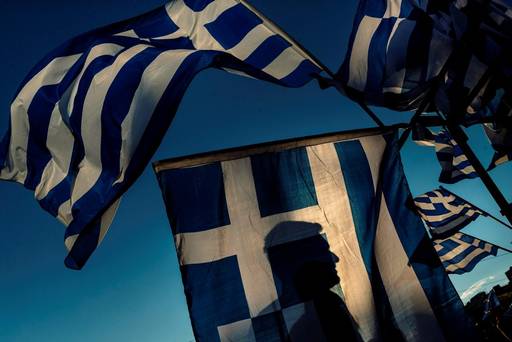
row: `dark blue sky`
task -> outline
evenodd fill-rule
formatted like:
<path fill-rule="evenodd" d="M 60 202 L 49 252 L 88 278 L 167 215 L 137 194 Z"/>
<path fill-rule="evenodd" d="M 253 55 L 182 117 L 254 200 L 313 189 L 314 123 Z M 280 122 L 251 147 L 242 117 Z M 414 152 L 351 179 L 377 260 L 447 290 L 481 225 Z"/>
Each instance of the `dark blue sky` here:
<path fill-rule="evenodd" d="M 193 339 L 187 312 L 173 243 L 158 187 L 150 167 L 125 196 L 109 234 L 82 271 L 72 271 L 64 267 L 63 226 L 37 206 L 32 193 L 15 184 L 0 181 L 0 341 L 189 341 Z M 188 91 L 169 131 L 154 160 L 229 147 L 293 137 L 374 126 L 358 107 L 332 90 L 321 91 L 314 82 L 301 89 L 287 89 L 259 81 L 239 77 L 216 70 L 208 70 L 197 77 Z M 0 52 L 0 132 L 4 132 L 7 126 L 10 102 L 20 82 L 32 66 L 47 52 L 65 40 L 84 31 L 142 13 L 164 3 L 156 0 L 137 1 L 133 0 L 18 1 L 2 0 L 0 4 L 0 30 L 3 34 Z M 314 0 L 254 0 L 250 2 L 286 30 L 333 70 L 337 70 L 345 52 L 356 1 Z M 439 168 L 432 149 L 407 143 L 402 154 L 413 194 L 419 194 L 436 187 Z M 512 262 L 511 255 L 484 260 L 471 274 L 451 277 L 460 293 L 486 288 L 505 281 L 503 273 Z M 495 214 L 499 211 L 478 180 L 466 180 L 450 188 Z M 488 219 L 480 219 L 466 231 L 511 248 L 512 232 L 498 226 Z M 472 144 L 486 165 L 493 153 L 479 127 L 469 129 Z M 497 168 L 492 174 L 508 199 L 512 199 L 512 163 Z M 378 110 L 385 123 L 406 122 L 411 115 Z"/>

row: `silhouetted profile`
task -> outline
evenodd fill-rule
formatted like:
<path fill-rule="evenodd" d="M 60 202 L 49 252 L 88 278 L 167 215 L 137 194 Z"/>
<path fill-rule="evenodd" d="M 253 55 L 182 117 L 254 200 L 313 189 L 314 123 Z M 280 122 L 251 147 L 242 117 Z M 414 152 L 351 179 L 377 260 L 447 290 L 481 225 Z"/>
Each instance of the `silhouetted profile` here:
<path fill-rule="evenodd" d="M 323 335 L 326 341 L 360 341 L 354 322 L 343 300 L 335 293 L 331 289 L 339 284 L 340 280 L 336 271 L 336 264 L 339 260 L 329 249 L 329 244 L 322 234 L 320 224 L 294 221 L 286 221 L 275 226 L 265 239 L 266 252 L 270 262 L 282 311 L 295 311 L 301 315 L 296 318 L 292 326 L 288 326 L 289 335 L 288 339 L 293 342 L 306 341 L 321 341 Z M 294 236 L 295 241 L 290 242 L 290 236 Z"/>

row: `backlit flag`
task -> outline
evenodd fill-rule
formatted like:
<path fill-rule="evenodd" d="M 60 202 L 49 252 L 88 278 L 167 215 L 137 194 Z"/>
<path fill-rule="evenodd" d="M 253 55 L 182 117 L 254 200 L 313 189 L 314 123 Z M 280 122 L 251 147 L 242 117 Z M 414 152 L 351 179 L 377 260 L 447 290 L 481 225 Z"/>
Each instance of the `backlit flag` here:
<path fill-rule="evenodd" d="M 427 129 L 418 125 L 418 126 L 414 128 L 413 138 L 418 145 L 427 146 L 431 146 L 435 147 L 437 158 L 441 166 L 441 173 L 438 181 L 449 184 L 453 184 L 465 179 L 477 178 L 478 175 L 458 144 L 452 137 L 449 132 L 443 129 L 437 133 L 434 133 Z"/>
<path fill-rule="evenodd" d="M 337 76 L 349 93 L 367 103 L 397 110 L 416 110 L 419 103 L 425 96 L 437 77 L 439 81 L 427 110 L 435 108 L 446 114 L 461 117 L 479 110 L 489 100 L 484 93 L 489 84 L 488 73 L 492 74 L 492 79 L 508 73 L 509 79 L 506 83 L 510 86 L 510 40 L 512 36 L 512 6 L 508 0 L 494 0 L 486 1 L 472 0 L 460 1 L 456 0 L 440 1 L 433 0 L 417 1 L 395 0 L 360 0 L 354 21 L 352 33 L 344 62 Z"/>
<path fill-rule="evenodd" d="M 474 237 L 459 232 L 447 238 L 434 240 L 434 246 L 447 272 L 447 273 L 462 274 L 471 271 L 480 261 L 488 256 L 496 256 L 498 251 L 498 247 L 492 244 L 480 240 Z"/>
<path fill-rule="evenodd" d="M 399 110 L 410 110 L 416 108 L 419 102 L 424 96 L 431 82 L 440 72 L 452 52 L 455 36 L 452 14 L 457 10 L 453 1 L 438 1 L 360 0 L 345 60 L 338 74 L 343 84 L 369 104 L 377 105 Z"/>
<path fill-rule="evenodd" d="M 173 234 L 195 337 L 199 341 L 356 341 L 364 340 L 409 341 L 470 339 L 471 327 L 467 326 L 461 302 L 430 243 L 420 218 L 405 206 L 410 194 L 400 162 L 395 131 L 368 130 L 280 142 L 155 163 L 155 168 L 162 191 Z M 421 254 L 421 263 L 410 258 L 413 254 Z"/>
<path fill-rule="evenodd" d="M 419 213 L 427 225 L 428 225 L 433 236 L 437 235 L 453 233 L 465 227 L 481 215 L 484 215 L 484 213 L 449 191 L 442 189 L 437 189 L 419 196 L 414 199 L 414 201 Z"/>
<path fill-rule="evenodd" d="M 147 14 L 95 30 L 72 39 L 53 51 L 35 66 L 22 84 L 11 106 L 10 129 L 0 145 L 0 179 L 15 181 L 34 191 L 35 197 L 43 208 L 66 225 L 65 244 L 69 252 L 66 262 L 67 267 L 80 269 L 104 236 L 114 216 L 120 197 L 140 175 L 159 144 L 173 118 L 184 92 L 196 73 L 208 67 L 215 67 L 290 87 L 300 87 L 322 71 L 308 56 L 271 23 L 240 0 L 176 0 Z"/>

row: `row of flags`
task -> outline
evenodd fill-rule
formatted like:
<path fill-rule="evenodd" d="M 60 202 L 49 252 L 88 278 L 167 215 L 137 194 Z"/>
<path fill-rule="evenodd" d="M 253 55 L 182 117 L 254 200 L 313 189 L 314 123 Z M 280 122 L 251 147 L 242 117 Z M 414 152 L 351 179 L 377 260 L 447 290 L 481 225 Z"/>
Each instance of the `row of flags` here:
<path fill-rule="evenodd" d="M 385 133 L 370 132 L 341 139 L 276 148 L 273 152 L 225 156 L 213 162 L 157 169 L 176 245 L 193 327 L 197 340 L 212 341 L 384 340 L 459 339 L 472 337 L 459 299 L 445 272 L 458 274 L 470 271 L 484 257 L 497 254 L 497 246 L 459 231 L 485 212 L 441 188 L 416 198 L 415 204 L 430 229 L 434 245 L 422 243 L 429 239 L 419 219 L 405 206 L 410 194 L 399 159 L 397 132 Z M 190 82 L 202 69 L 215 68 L 289 87 L 300 87 L 325 72 L 315 59 L 260 13 L 242 0 L 174 0 L 152 12 L 75 37 L 48 54 L 26 77 L 12 103 L 9 132 L 0 143 L 0 179 L 15 181 L 33 191 L 40 206 L 65 224 L 66 266 L 80 270 L 104 237 L 114 217 L 121 198 L 146 167 L 164 135 Z M 496 152 L 490 168 L 511 159 L 510 65 L 505 43 L 510 41 L 512 6 L 508 0 L 434 1 L 360 0 L 346 59 L 336 76 L 348 96 L 362 102 L 398 110 L 413 110 L 426 101 L 444 114 L 467 124 L 491 117 L 484 127 Z M 451 183 L 478 176 L 447 130 L 434 133 L 423 129 L 421 143 L 433 145 L 442 167 L 441 182 Z M 413 261 L 412 255 L 420 254 L 427 263 Z"/>
<path fill-rule="evenodd" d="M 197 73 L 206 68 L 213 67 L 290 87 L 298 87 L 319 76 L 324 70 L 313 58 L 271 22 L 244 1 L 230 0 L 175 0 L 149 13 L 95 30 L 72 39 L 53 51 L 37 64 L 22 83 L 12 105 L 9 131 L 0 143 L 0 179 L 15 181 L 32 190 L 41 207 L 66 225 L 65 244 L 69 252 L 65 265 L 77 269 L 81 268 L 105 235 L 114 217 L 122 195 L 139 176 L 148 163 L 170 124 L 186 88 Z M 366 102 L 398 109 L 413 109 L 425 94 L 425 87 L 435 79 L 446 62 L 459 36 L 460 15 L 467 15 L 473 1 L 444 3 L 429 1 L 419 4 L 407 1 L 389 0 L 383 3 L 375 0 L 362 0 L 359 6 L 346 60 L 337 76 L 344 84 L 350 97 L 359 92 L 364 95 Z M 450 183 L 478 176 L 460 148 L 447 131 L 442 131 L 422 141 L 434 145 L 442 167 L 440 181 Z M 508 127 L 512 111 L 506 91 L 494 101 L 473 110 L 475 117 L 486 109 L 502 118 L 485 127 L 496 151 L 491 168 L 510 159 L 510 136 Z M 507 28 L 508 22 L 505 17 L 500 25 Z"/>
<path fill-rule="evenodd" d="M 72 39 L 50 53 L 34 67 L 21 85 L 11 105 L 10 129 L 0 144 L 0 179 L 18 182 L 33 191 L 41 207 L 66 225 L 65 244 L 69 252 L 65 262 L 67 267 L 80 269 L 103 238 L 112 221 L 122 195 L 141 174 L 160 143 L 172 120 L 186 89 L 196 74 L 206 68 L 217 68 L 290 87 L 302 86 L 323 71 L 308 55 L 268 20 L 241 0 L 175 0 L 149 13 L 95 30 Z"/>
<path fill-rule="evenodd" d="M 429 232 L 432 238 L 434 247 L 440 258 L 447 273 L 454 274 L 462 274 L 470 271 L 483 259 L 489 256 L 496 256 L 499 249 L 509 252 L 508 251 L 493 244 L 470 235 L 461 232 L 459 231 L 476 220 L 480 216 L 488 216 L 490 215 L 455 194 L 443 188 L 440 188 L 416 197 L 414 200 L 415 207 L 418 213 L 429 228 Z"/>
<path fill-rule="evenodd" d="M 363 102 L 396 110 L 417 110 L 422 102 L 427 102 L 426 110 L 440 112 L 454 122 L 466 125 L 481 123 L 495 151 L 489 170 L 512 159 L 512 51 L 510 43 L 512 39 L 512 4 L 506 0 L 435 1 L 431 0 L 418 2 L 390 0 L 386 1 L 361 0 L 355 17 L 349 45 L 345 60 L 337 75 L 338 80 L 348 95 Z M 442 182 L 452 183 L 464 178 L 476 177 L 476 173 L 469 169 L 469 164 L 460 161 L 462 152 L 447 131 L 441 131 L 435 138 L 436 151 L 443 167 Z"/>

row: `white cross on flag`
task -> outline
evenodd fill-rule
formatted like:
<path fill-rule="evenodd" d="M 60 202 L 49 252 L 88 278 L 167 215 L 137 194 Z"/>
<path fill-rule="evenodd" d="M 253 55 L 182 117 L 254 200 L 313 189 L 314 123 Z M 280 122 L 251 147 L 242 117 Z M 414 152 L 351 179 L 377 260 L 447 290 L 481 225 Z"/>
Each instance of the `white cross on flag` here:
<path fill-rule="evenodd" d="M 395 145 L 396 132 L 359 131 L 263 145 L 221 152 L 199 157 L 157 162 L 155 169 L 161 186 L 175 241 L 194 333 L 198 341 L 302 341 L 419 340 L 427 338 L 439 341 L 463 336 L 468 332 L 460 301 L 429 242 L 420 219 L 404 205 L 410 196 Z M 420 255 L 421 263 L 409 258 Z"/>

